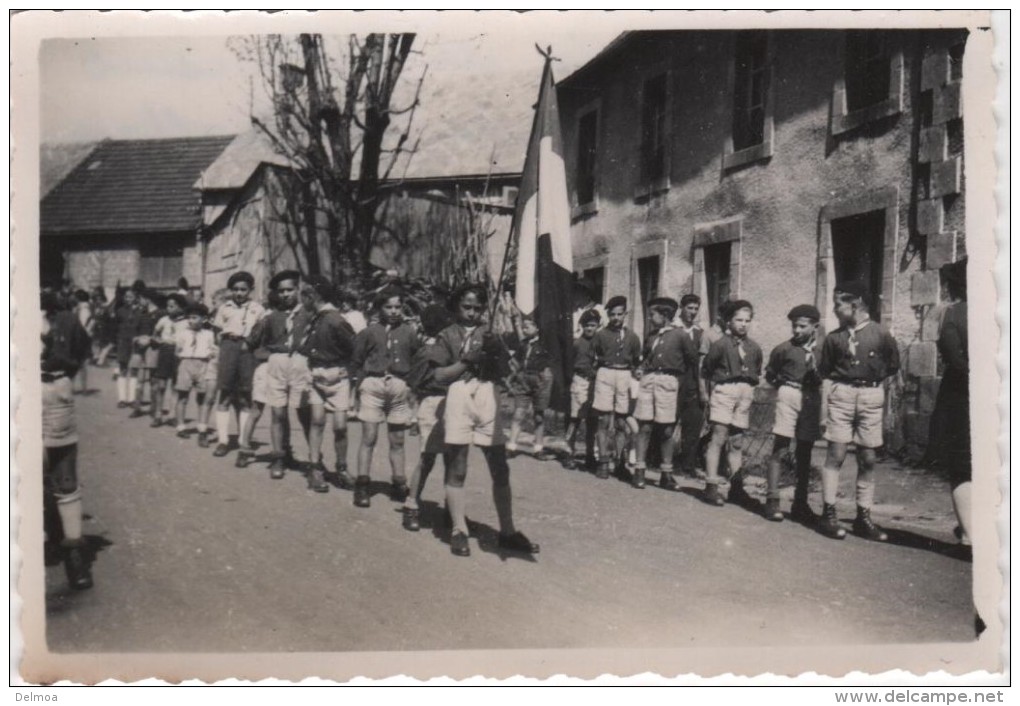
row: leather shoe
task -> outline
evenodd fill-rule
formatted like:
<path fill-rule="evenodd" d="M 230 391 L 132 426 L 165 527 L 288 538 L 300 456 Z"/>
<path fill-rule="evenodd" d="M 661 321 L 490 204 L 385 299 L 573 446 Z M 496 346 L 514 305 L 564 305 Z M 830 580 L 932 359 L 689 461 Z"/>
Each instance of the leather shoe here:
<path fill-rule="evenodd" d="M 320 462 L 311 468 L 308 473 L 308 488 L 318 493 L 328 493 L 329 487 L 324 478 L 325 471 Z"/>
<path fill-rule="evenodd" d="M 717 484 L 707 484 L 704 491 L 702 498 L 704 502 L 710 505 L 718 507 L 722 507 L 725 503 L 724 499 L 719 492 Z"/>
<path fill-rule="evenodd" d="M 498 537 L 498 548 L 502 550 L 533 554 L 539 553 L 540 549 L 539 545 L 530 541 L 522 532 L 518 531 L 511 534 L 504 534 L 500 533 Z"/>
<path fill-rule="evenodd" d="M 407 500 L 410 493 L 409 487 L 405 481 L 397 481 L 391 484 L 390 496 L 393 501 L 401 503 Z"/>
<path fill-rule="evenodd" d="M 70 587 L 75 590 L 85 590 L 93 587 L 93 581 L 88 559 L 84 556 L 83 550 L 81 546 L 70 546 L 66 548 L 64 561 L 65 571 Z"/>
<path fill-rule="evenodd" d="M 420 530 L 420 525 L 419 510 L 416 508 L 410 508 L 404 507 L 403 512 L 402 525 L 405 530 L 416 532 Z"/>
<path fill-rule="evenodd" d="M 273 459 L 269 466 L 270 478 L 275 480 L 284 479 L 286 472 L 286 466 L 284 458 L 281 457 Z"/>
<path fill-rule="evenodd" d="M 224 457 L 229 453 L 229 449 L 228 445 L 220 443 L 214 450 L 212 455 L 215 457 Z"/>
<path fill-rule="evenodd" d="M 779 499 L 769 498 L 766 501 L 763 515 L 768 521 L 781 522 L 785 519 L 780 509 Z"/>
<path fill-rule="evenodd" d="M 370 496 L 369 479 L 359 477 L 356 482 L 354 488 L 354 494 L 353 503 L 355 507 L 364 508 L 369 508 L 371 503 Z"/>
<path fill-rule="evenodd" d="M 659 483 L 659 487 L 665 490 L 673 491 L 677 491 L 680 489 L 680 485 L 673 474 L 669 472 L 664 472 L 660 474 Z"/>
<path fill-rule="evenodd" d="M 462 532 L 457 531 L 452 534 L 450 543 L 451 551 L 454 555 L 466 557 L 470 555 L 470 547 L 468 541 L 468 536 Z"/>

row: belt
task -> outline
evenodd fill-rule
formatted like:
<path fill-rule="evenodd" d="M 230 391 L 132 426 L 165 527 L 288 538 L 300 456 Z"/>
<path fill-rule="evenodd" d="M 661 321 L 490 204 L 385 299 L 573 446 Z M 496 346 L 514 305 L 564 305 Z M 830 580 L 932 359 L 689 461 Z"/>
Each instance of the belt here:
<path fill-rule="evenodd" d="M 753 378 L 747 377 L 736 377 L 715 382 L 718 384 L 743 383 L 751 384 L 749 385 L 756 386 L 759 382 Z"/>
<path fill-rule="evenodd" d="M 339 368 L 347 372 L 348 365 L 342 361 L 309 361 L 309 368 Z"/>
<path fill-rule="evenodd" d="M 676 377 L 680 377 L 684 375 L 684 372 L 676 369 L 649 369 L 645 370 L 645 374 L 661 374 L 668 375 Z"/>
<path fill-rule="evenodd" d="M 41 372 L 41 378 L 42 382 L 54 382 L 58 380 L 63 378 L 68 377 L 67 373 L 60 371 L 56 371 L 52 372 Z"/>
<path fill-rule="evenodd" d="M 834 379 L 833 382 L 837 384 L 843 384 L 857 388 L 877 388 L 883 385 L 881 381 L 877 382 L 865 380 L 848 380 Z"/>
<path fill-rule="evenodd" d="M 244 336 L 233 334 L 223 333 L 221 335 L 221 339 L 229 341 L 241 341 L 246 340 Z"/>
<path fill-rule="evenodd" d="M 375 372 L 367 372 L 363 374 L 362 378 L 385 378 L 394 377 L 402 380 L 406 379 L 407 373 L 385 372 L 386 373 Z"/>
<path fill-rule="evenodd" d="M 601 367 L 613 370 L 625 370 L 629 371 L 633 369 L 629 366 L 625 365 L 603 365 L 599 367 Z"/>

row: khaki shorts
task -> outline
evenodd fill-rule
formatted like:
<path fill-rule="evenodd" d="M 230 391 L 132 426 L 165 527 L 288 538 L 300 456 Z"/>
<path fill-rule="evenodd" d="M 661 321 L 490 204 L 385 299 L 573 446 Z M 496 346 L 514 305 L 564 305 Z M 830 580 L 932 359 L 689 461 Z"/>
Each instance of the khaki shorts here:
<path fill-rule="evenodd" d="M 675 424 L 677 417 L 677 412 L 679 389 L 679 379 L 674 375 L 663 373 L 652 372 L 644 374 L 640 380 L 639 390 L 634 415 L 637 420 L 644 422 L 653 422 L 659 424 Z"/>
<path fill-rule="evenodd" d="M 573 418 L 578 418 L 583 410 L 590 407 L 592 400 L 592 381 L 579 375 L 574 375 L 572 379 L 570 388 L 571 402 L 571 409 L 570 416 Z"/>
<path fill-rule="evenodd" d="M 271 407 L 281 408 L 285 407 L 298 408 L 308 406 L 311 383 L 311 374 L 305 356 L 298 354 L 275 353 L 270 355 L 266 365 L 265 395 L 266 403 Z"/>
<path fill-rule="evenodd" d="M 597 370 L 594 385 L 593 410 L 604 413 L 611 412 L 622 415 L 628 414 L 630 405 L 630 392 L 631 382 L 634 378 L 630 370 L 620 370 L 602 367 Z"/>
<path fill-rule="evenodd" d="M 444 417 L 445 435 L 445 443 L 455 445 L 467 445 L 472 443 L 484 447 L 505 445 L 505 426 L 500 405 L 499 393 L 494 383 L 474 379 L 467 381 L 457 381 L 451 385 L 448 392 Z"/>
<path fill-rule="evenodd" d="M 42 435 L 44 447 L 54 447 L 65 446 L 78 443 L 79 438 L 77 432 L 71 379 L 67 377 L 62 377 L 52 381 L 42 383 Z"/>
<path fill-rule="evenodd" d="M 150 347 L 146 348 L 143 355 L 143 366 L 147 369 L 153 369 L 157 368 L 159 360 L 159 351 L 158 347 Z"/>
<path fill-rule="evenodd" d="M 392 425 L 408 425 L 412 420 L 409 389 L 405 381 L 398 377 L 388 375 L 381 377 L 367 377 L 359 384 L 359 403 L 358 416 L 361 421 L 371 423 L 386 423 Z"/>
<path fill-rule="evenodd" d="M 310 404 L 316 406 L 324 406 L 327 412 L 347 412 L 350 407 L 350 379 L 346 368 L 334 366 L 332 367 L 311 367 L 311 387 Z"/>
<path fill-rule="evenodd" d="M 417 417 L 419 428 L 419 437 L 423 453 L 442 453 L 444 440 L 444 429 L 442 425 L 442 419 L 446 397 L 442 395 L 431 395 L 422 399 L 419 404 Z"/>
<path fill-rule="evenodd" d="M 855 387 L 842 383 L 833 383 L 828 396 L 827 427 L 824 439 L 837 443 L 847 444 L 852 442 L 863 448 L 880 448 L 883 444 L 883 420 L 885 393 L 883 387 Z"/>
<path fill-rule="evenodd" d="M 714 385 L 710 398 L 709 421 L 713 423 L 724 424 L 741 429 L 749 428 L 750 409 L 753 401 L 754 387 L 746 382 L 730 382 Z"/>
<path fill-rule="evenodd" d="M 209 363 L 205 360 L 194 358 L 182 358 L 179 362 L 175 384 L 175 391 L 187 393 L 195 387 L 203 392 L 207 383 L 207 379 Z"/>
<path fill-rule="evenodd" d="M 252 401 L 263 405 L 267 404 L 268 384 L 268 363 L 264 362 L 257 365 L 254 371 L 252 381 Z"/>

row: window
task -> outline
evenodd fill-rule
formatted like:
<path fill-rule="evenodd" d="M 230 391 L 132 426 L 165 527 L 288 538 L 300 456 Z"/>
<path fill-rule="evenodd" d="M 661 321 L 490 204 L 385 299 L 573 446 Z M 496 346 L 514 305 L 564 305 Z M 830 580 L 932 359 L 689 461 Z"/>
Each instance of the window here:
<path fill-rule="evenodd" d="M 884 210 L 877 210 L 831 220 L 832 251 L 836 281 L 859 281 L 865 283 L 871 299 L 869 308 L 871 317 L 877 321 L 881 319 L 883 255 L 886 222 Z"/>
<path fill-rule="evenodd" d="M 149 287 L 172 287 L 183 274 L 183 247 L 165 247 L 142 250 L 139 271 L 139 276 Z"/>
<path fill-rule="evenodd" d="M 948 49 L 950 72 L 950 81 L 958 81 L 963 79 L 963 70 L 964 44 L 960 43 L 952 46 Z"/>
<path fill-rule="evenodd" d="M 606 299 L 605 294 L 605 267 L 601 266 L 583 270 L 581 274 L 584 279 L 593 284 L 596 300 L 600 303 L 604 303 Z"/>
<path fill-rule="evenodd" d="M 668 177 L 667 102 L 667 75 L 663 73 L 644 81 L 642 97 L 642 130 L 641 163 L 643 184 L 655 190 L 666 187 L 665 183 Z"/>
<path fill-rule="evenodd" d="M 890 79 L 890 68 L 888 52 L 883 34 L 877 31 L 857 30 L 847 32 L 845 54 L 845 73 L 847 110 L 851 112 L 884 101 L 889 97 Z"/>
<path fill-rule="evenodd" d="M 639 289 L 642 305 L 646 304 L 649 300 L 658 296 L 660 265 L 660 260 L 659 256 L 640 257 L 637 261 L 638 280 Z"/>
<path fill-rule="evenodd" d="M 596 191 L 595 171 L 596 167 L 597 130 L 598 113 L 596 109 L 582 115 L 578 122 L 576 166 L 576 205 L 581 206 L 595 202 Z"/>
<path fill-rule="evenodd" d="M 734 88 L 733 144 L 734 152 L 765 142 L 765 131 L 766 105 L 769 79 L 767 68 L 767 36 L 764 31 L 739 32 L 736 40 Z"/>
<path fill-rule="evenodd" d="M 731 242 L 725 242 L 704 246 L 704 264 L 709 316 L 709 320 L 714 322 L 717 316 L 720 304 L 729 298 L 731 291 Z"/>

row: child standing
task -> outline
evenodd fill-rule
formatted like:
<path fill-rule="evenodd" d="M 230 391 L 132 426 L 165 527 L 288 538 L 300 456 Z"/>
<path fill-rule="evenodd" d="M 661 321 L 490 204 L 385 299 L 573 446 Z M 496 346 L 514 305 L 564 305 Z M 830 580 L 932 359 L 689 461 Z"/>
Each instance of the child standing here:
<path fill-rule="evenodd" d="M 132 289 L 125 289 L 121 295 L 121 302 L 116 311 L 116 350 L 119 373 L 117 378 L 118 408 L 129 407 L 137 394 L 137 367 L 131 367 L 135 361 L 134 342 L 139 326 L 139 311 L 136 291 Z"/>
<path fill-rule="evenodd" d="M 574 340 L 573 374 L 571 384 L 571 414 L 566 435 L 569 452 L 565 467 L 572 470 L 576 468 L 575 451 L 576 438 L 581 422 L 585 427 L 585 467 L 594 471 L 594 444 L 597 420 L 592 413 L 592 381 L 595 376 L 595 361 L 593 343 L 594 337 L 601 324 L 601 316 L 597 311 L 590 309 L 581 314 L 579 321 L 581 332 Z"/>
<path fill-rule="evenodd" d="M 765 373 L 766 380 L 778 389 L 775 409 L 774 444 L 768 467 L 768 488 L 764 516 L 771 521 L 783 521 L 783 515 L 779 507 L 779 479 L 783 457 L 787 452 L 792 439 L 796 439 L 795 453 L 796 477 L 795 494 L 790 517 L 798 522 L 814 525 L 816 518 L 808 503 L 808 490 L 811 466 L 811 455 L 814 444 L 820 437 L 821 381 L 817 368 L 816 335 L 820 314 L 815 306 L 805 304 L 794 307 L 788 314 L 792 330 L 792 338 L 773 349 Z"/>
<path fill-rule="evenodd" d="M 177 395 L 176 411 L 177 437 L 187 438 L 186 411 L 188 399 L 192 390 L 196 391 L 196 407 L 200 413 L 197 427 L 200 441 L 205 438 L 208 431 L 208 416 L 202 416 L 206 392 L 206 378 L 210 361 L 215 353 L 215 343 L 213 330 L 205 327 L 208 317 L 208 310 L 205 305 L 197 302 L 188 304 L 186 319 L 187 325 L 176 332 L 175 351 L 178 362 L 175 384 Z"/>
<path fill-rule="evenodd" d="M 697 352 L 690 337 L 671 325 L 679 307 L 675 300 L 667 297 L 659 297 L 648 302 L 652 332 L 646 340 L 639 372 L 640 385 L 634 417 L 639 422 L 639 432 L 636 439 L 636 462 L 631 484 L 638 489 L 645 488 L 646 458 L 653 428 L 658 426 L 661 436 L 661 463 L 659 484 L 664 489 L 677 490 L 679 486 L 673 475 L 672 463 L 675 449 L 674 435 L 681 380 L 689 367 L 697 364 Z"/>
<path fill-rule="evenodd" d="M 706 453 L 706 486 L 703 498 L 709 505 L 722 506 L 724 502 L 718 491 L 720 457 L 729 440 L 727 459 L 731 473 L 728 502 L 748 506 L 750 499 L 743 487 L 741 468 L 742 462 L 743 433 L 749 428 L 749 416 L 755 388 L 759 382 L 763 359 L 761 348 L 747 336 L 753 316 L 753 306 L 747 300 L 736 300 L 728 310 L 727 333 L 711 344 L 703 364 L 703 375 L 706 379 L 710 421 L 712 435 Z"/>
<path fill-rule="evenodd" d="M 197 440 L 198 446 L 202 448 L 208 448 L 216 434 L 211 423 L 214 407 L 218 405 L 219 392 L 218 388 L 219 354 L 219 348 L 215 340 L 215 330 L 212 324 L 212 320 L 221 307 L 230 299 L 230 289 L 222 288 L 213 293 L 213 311 L 207 313 L 202 326 L 214 334 L 214 341 L 210 357 L 205 370 L 204 384 L 205 398 L 204 404 L 200 405 L 199 415 L 200 425 L 206 431 L 198 435 Z"/>
<path fill-rule="evenodd" d="M 252 391 L 251 395 L 252 407 L 245 427 L 240 430 L 239 437 L 247 442 L 241 443 L 235 461 L 235 467 L 244 468 L 255 458 L 255 452 L 251 440 L 255 429 L 263 414 L 268 400 L 268 361 L 271 354 L 268 345 L 268 325 L 270 318 L 280 308 L 278 296 L 270 290 L 265 307 L 267 314 L 255 324 L 247 340 L 248 349 L 252 351 L 255 365 L 252 381 Z"/>
<path fill-rule="evenodd" d="M 614 296 L 607 303 L 608 325 L 596 333 L 593 340 L 596 372 L 592 407 L 599 416 L 598 441 L 600 460 L 597 477 L 603 479 L 609 478 L 615 460 L 609 449 L 609 438 L 611 430 L 615 426 L 616 441 L 615 446 L 617 468 L 623 468 L 626 463 L 626 450 L 628 439 L 631 435 L 626 419 L 629 413 L 633 374 L 640 361 L 641 343 L 638 337 L 624 325 L 627 312 L 627 299 L 622 296 Z"/>
<path fill-rule="evenodd" d="M 370 507 L 371 463 L 380 424 L 385 422 L 387 426 L 391 472 L 391 499 L 404 503 L 409 493 L 406 475 L 404 445 L 406 428 L 411 421 L 410 406 L 410 391 L 407 382 L 412 360 L 420 345 L 419 337 L 415 329 L 403 321 L 404 295 L 398 290 L 387 288 L 378 294 L 377 305 L 381 321 L 370 325 L 356 336 L 352 365 L 358 384 L 360 404 L 358 412 L 362 427 L 362 439 L 358 454 L 358 472 L 354 493 L 354 506 L 359 507 Z"/>
<path fill-rule="evenodd" d="M 680 301 L 679 323 L 677 328 L 689 338 L 698 355 L 698 359 L 695 365 L 689 366 L 681 381 L 678 405 L 678 429 L 675 433 L 680 447 L 679 456 L 680 472 L 690 478 L 697 478 L 698 448 L 704 422 L 704 410 L 701 392 L 704 381 L 700 373 L 703 360 L 708 351 L 709 341 L 702 327 L 696 323 L 701 307 L 701 298 L 694 294 L 684 294 Z"/>
<path fill-rule="evenodd" d="M 823 514 L 819 527 L 824 535 L 838 539 L 845 538 L 845 532 L 839 525 L 835 506 L 840 472 L 850 442 L 856 444 L 858 470 L 856 487 L 857 515 L 853 525 L 854 534 L 876 541 L 887 541 L 887 534 L 873 523 L 870 514 L 874 496 L 874 468 L 876 449 L 883 445 L 883 415 L 885 400 L 884 381 L 899 371 L 899 354 L 896 342 L 885 328 L 871 319 L 869 297 L 866 286 L 860 282 L 837 283 L 834 294 L 834 311 L 841 328 L 827 335 L 823 344 L 819 371 L 822 377 L 831 381 L 827 402 L 827 426 L 825 437 L 828 442 L 827 458 L 822 472 Z"/>
<path fill-rule="evenodd" d="M 517 442 L 523 421 L 530 405 L 532 411 L 534 424 L 534 441 L 533 452 L 537 460 L 546 461 L 553 459 L 554 455 L 544 449 L 544 436 L 545 420 L 551 397 L 553 382 L 553 375 L 550 356 L 540 342 L 539 328 L 532 317 L 522 317 L 520 324 L 520 344 L 516 347 L 514 363 L 524 385 L 524 393 L 515 399 L 515 409 L 511 424 L 509 440 L 506 445 L 507 451 L 512 457 L 518 450 Z"/>
<path fill-rule="evenodd" d="M 239 447 L 248 447 L 249 440 L 244 436 L 251 407 L 251 395 L 255 364 L 254 356 L 247 342 L 254 326 L 266 312 L 260 303 L 249 300 L 255 283 L 253 276 L 246 271 L 233 273 L 227 283 L 233 297 L 217 309 L 213 323 L 214 329 L 218 332 L 219 346 L 218 376 L 217 385 L 220 396 L 216 416 L 219 443 L 212 455 L 219 457 L 225 456 L 229 451 L 229 427 L 231 406 L 238 412 Z"/>
<path fill-rule="evenodd" d="M 156 352 L 156 365 L 152 372 L 152 405 L 151 412 L 152 420 L 151 427 L 159 427 L 164 423 L 163 408 L 165 394 L 168 382 L 174 380 L 177 366 L 176 345 L 178 332 L 187 326 L 185 311 L 187 304 L 186 298 L 178 294 L 172 294 L 167 297 L 165 315 L 158 320 L 154 328 L 153 342 Z"/>
<path fill-rule="evenodd" d="M 419 505 L 425 483 L 434 466 L 437 456 L 443 452 L 444 432 L 442 421 L 445 399 L 449 387 L 436 381 L 435 371 L 442 359 L 436 336 L 451 323 L 449 313 L 443 306 L 430 305 L 421 314 L 422 332 L 424 339 L 414 356 L 408 381 L 419 401 L 418 416 L 420 447 L 420 457 L 410 480 L 410 491 L 403 507 L 403 527 L 411 532 L 420 530 Z"/>
<path fill-rule="evenodd" d="M 87 336 L 91 354 L 93 338 L 97 327 L 97 321 L 88 292 L 81 290 L 75 290 L 75 307 L 74 312 Z M 82 361 L 75 380 L 81 384 L 76 392 L 80 394 L 89 394 L 87 375 L 88 369 L 88 358 Z"/>

